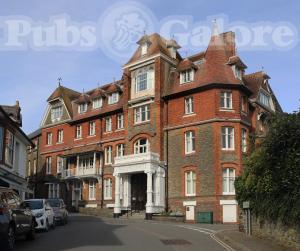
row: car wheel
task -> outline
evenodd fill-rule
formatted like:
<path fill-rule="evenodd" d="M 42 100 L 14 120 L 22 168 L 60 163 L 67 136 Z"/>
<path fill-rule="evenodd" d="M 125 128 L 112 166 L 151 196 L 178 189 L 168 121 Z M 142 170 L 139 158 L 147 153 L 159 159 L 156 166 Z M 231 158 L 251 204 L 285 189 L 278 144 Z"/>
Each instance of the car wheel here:
<path fill-rule="evenodd" d="M 35 221 L 33 220 L 31 224 L 31 227 L 29 232 L 27 233 L 26 238 L 28 240 L 34 240 L 35 238 Z"/>
<path fill-rule="evenodd" d="M 45 231 L 48 232 L 49 230 L 49 223 L 47 218 L 46 220 L 46 224 Z"/>
<path fill-rule="evenodd" d="M 4 250 L 12 251 L 14 249 L 15 243 L 15 230 L 13 225 L 9 225 L 7 233 L 7 238 L 5 238 L 3 245 L 4 243 Z"/>

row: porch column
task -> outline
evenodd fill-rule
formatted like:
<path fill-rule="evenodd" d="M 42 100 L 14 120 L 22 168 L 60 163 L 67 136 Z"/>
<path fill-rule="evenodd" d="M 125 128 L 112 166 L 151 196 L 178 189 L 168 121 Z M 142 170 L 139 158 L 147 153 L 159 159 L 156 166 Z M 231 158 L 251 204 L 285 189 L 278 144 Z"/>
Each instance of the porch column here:
<path fill-rule="evenodd" d="M 120 197 L 120 174 L 115 174 L 115 197 L 114 214 L 114 218 L 118 218 L 119 217 L 121 212 Z"/>
<path fill-rule="evenodd" d="M 147 195 L 146 212 L 146 219 L 152 219 L 153 207 L 153 183 L 152 181 L 153 173 L 152 171 L 148 171 L 146 172 L 147 176 Z"/>
<path fill-rule="evenodd" d="M 130 179 L 129 175 L 124 175 L 123 178 L 123 206 L 127 208 L 130 207 Z"/>

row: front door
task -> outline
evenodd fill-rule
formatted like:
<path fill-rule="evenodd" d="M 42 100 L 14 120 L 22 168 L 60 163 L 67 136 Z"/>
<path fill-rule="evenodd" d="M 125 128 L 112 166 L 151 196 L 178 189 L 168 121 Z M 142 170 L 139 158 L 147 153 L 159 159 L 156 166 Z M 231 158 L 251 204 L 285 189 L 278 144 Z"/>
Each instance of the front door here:
<path fill-rule="evenodd" d="M 137 173 L 139 174 L 135 174 L 131 175 L 131 206 L 133 211 L 138 211 L 145 210 L 145 207 L 147 198 L 146 194 L 147 184 L 147 175 L 144 173 Z"/>
<path fill-rule="evenodd" d="M 186 220 L 194 220 L 195 215 L 194 210 L 194 206 L 186 206 Z"/>

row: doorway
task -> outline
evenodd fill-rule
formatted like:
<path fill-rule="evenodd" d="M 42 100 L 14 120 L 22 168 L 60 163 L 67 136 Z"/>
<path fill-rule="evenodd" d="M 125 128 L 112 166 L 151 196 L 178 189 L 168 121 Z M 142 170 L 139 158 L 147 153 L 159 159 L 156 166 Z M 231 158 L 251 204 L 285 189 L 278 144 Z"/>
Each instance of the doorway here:
<path fill-rule="evenodd" d="M 147 202 L 147 196 L 146 192 L 147 188 L 147 175 L 144 173 L 138 173 L 136 174 L 132 174 L 131 177 L 131 205 L 132 211 L 138 212 L 141 211 L 145 210 L 146 200 Z"/>

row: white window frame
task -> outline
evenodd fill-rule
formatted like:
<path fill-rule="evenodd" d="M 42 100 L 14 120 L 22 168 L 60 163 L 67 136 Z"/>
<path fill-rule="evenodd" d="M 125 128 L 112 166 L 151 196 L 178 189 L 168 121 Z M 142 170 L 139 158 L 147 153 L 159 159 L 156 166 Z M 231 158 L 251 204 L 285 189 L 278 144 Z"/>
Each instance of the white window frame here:
<path fill-rule="evenodd" d="M 194 81 L 194 70 L 192 69 L 189 69 L 185 70 L 181 72 L 180 73 L 180 84 L 190 83 L 190 82 Z"/>
<path fill-rule="evenodd" d="M 222 150 L 234 150 L 235 148 L 235 133 L 234 127 L 228 126 L 223 126 L 225 127 L 221 127 L 221 144 Z"/>
<path fill-rule="evenodd" d="M 37 159 L 34 159 L 33 164 L 33 173 L 36 174 L 37 172 Z"/>
<path fill-rule="evenodd" d="M 112 164 L 112 146 L 108 146 L 106 147 L 105 148 L 105 163 L 106 165 L 111 164 Z"/>
<path fill-rule="evenodd" d="M 119 100 L 119 93 L 117 92 L 113 92 L 115 93 L 111 93 L 108 97 L 108 103 L 109 105 L 117 103 Z"/>
<path fill-rule="evenodd" d="M 108 117 L 106 117 L 105 120 L 105 132 L 111 132 L 112 130 L 112 117 L 110 116 Z"/>
<path fill-rule="evenodd" d="M 122 114 L 118 114 L 117 117 L 117 129 L 123 129 L 124 127 L 124 115 Z"/>
<path fill-rule="evenodd" d="M 6 133 L 5 150 L 5 163 L 11 166 L 13 165 L 14 161 L 14 149 L 15 139 L 14 135 L 11 131 L 7 130 L 6 129 Z"/>
<path fill-rule="evenodd" d="M 94 136 L 96 133 L 96 125 L 95 121 L 91 121 L 93 122 L 89 122 L 89 136 Z"/>
<path fill-rule="evenodd" d="M 64 132 L 63 129 L 59 129 L 57 132 L 57 143 L 63 143 Z"/>
<path fill-rule="evenodd" d="M 62 106 L 54 106 L 56 107 L 51 107 L 51 121 L 53 122 L 60 121 L 60 120 L 62 116 L 63 110 Z"/>
<path fill-rule="evenodd" d="M 94 99 L 93 99 L 92 103 L 92 107 L 93 109 L 97 109 L 102 107 L 103 101 L 101 97 L 99 97 Z"/>
<path fill-rule="evenodd" d="M 79 114 L 83 114 L 83 113 L 87 112 L 87 107 L 88 107 L 87 103 L 82 103 L 78 105 L 78 112 Z"/>
<path fill-rule="evenodd" d="M 232 102 L 232 92 L 230 91 L 221 91 L 220 94 L 220 108 L 223 109 L 227 110 L 231 110 L 233 109 Z"/>
<path fill-rule="evenodd" d="M 242 152 L 245 153 L 247 152 L 247 147 L 248 149 L 247 142 L 247 130 L 244 128 L 242 128 L 241 131 L 241 144 Z"/>
<path fill-rule="evenodd" d="M 188 196 L 196 196 L 196 175 L 195 171 L 188 171 L 186 172 L 185 173 L 185 195 Z"/>
<path fill-rule="evenodd" d="M 49 145 L 47 146 L 52 145 L 52 136 L 53 136 L 52 132 L 47 132 L 46 135 L 46 145 Z"/>
<path fill-rule="evenodd" d="M 49 183 L 48 186 L 48 197 L 49 199 L 58 198 L 60 197 L 60 193 L 59 184 L 53 183 Z"/>
<path fill-rule="evenodd" d="M 185 154 L 190 154 L 195 152 L 195 132 L 193 131 L 186 131 L 185 134 Z"/>
<path fill-rule="evenodd" d="M 125 146 L 124 144 L 118 144 L 117 147 L 116 156 L 119 157 L 124 156 Z"/>
<path fill-rule="evenodd" d="M 89 183 L 89 200 L 96 200 L 96 181 L 90 180 Z"/>
<path fill-rule="evenodd" d="M 193 114 L 194 112 L 194 104 L 193 97 L 186 97 L 185 100 L 185 113 L 186 115 Z"/>
<path fill-rule="evenodd" d="M 270 95 L 263 91 L 260 91 L 259 96 L 259 102 L 263 105 L 269 108 L 271 107 L 270 104 Z"/>
<path fill-rule="evenodd" d="M 222 185 L 223 195 L 235 195 L 235 191 L 234 182 L 236 177 L 235 173 L 235 169 L 233 168 L 224 168 L 222 172 Z M 233 175 L 232 176 L 230 171 L 232 171 Z M 233 189 L 230 188 L 233 187 Z"/>
<path fill-rule="evenodd" d="M 95 166 L 94 160 L 94 156 L 92 155 L 80 155 L 78 159 L 78 168 L 81 169 L 93 169 Z"/>
<path fill-rule="evenodd" d="M 47 156 L 46 159 L 46 174 L 51 174 L 52 172 L 52 157 L 51 156 Z"/>
<path fill-rule="evenodd" d="M 135 108 L 134 109 L 134 123 L 137 124 L 146 122 L 150 121 L 150 115 L 151 117 L 150 110 L 150 105 L 148 104 L 146 105 L 139 106 Z"/>
<path fill-rule="evenodd" d="M 134 154 L 141 154 L 148 153 L 150 150 L 150 144 L 148 139 L 146 138 L 141 138 L 137 140 L 134 144 Z M 145 144 L 141 144 L 141 141 L 143 141 L 146 140 Z"/>
<path fill-rule="evenodd" d="M 82 125 L 77 125 L 75 129 L 75 135 L 76 139 L 81 139 L 82 137 Z"/>
<path fill-rule="evenodd" d="M 147 54 L 148 47 L 148 43 L 143 43 L 141 46 L 141 56 L 145 56 L 143 55 Z"/>
<path fill-rule="evenodd" d="M 111 200 L 112 198 L 112 180 L 111 178 L 107 178 L 105 179 L 104 180 L 104 200 Z"/>
<path fill-rule="evenodd" d="M 58 156 L 57 157 L 57 173 L 59 173 L 57 174 L 62 173 L 63 169 L 63 158 L 62 158 Z"/>

